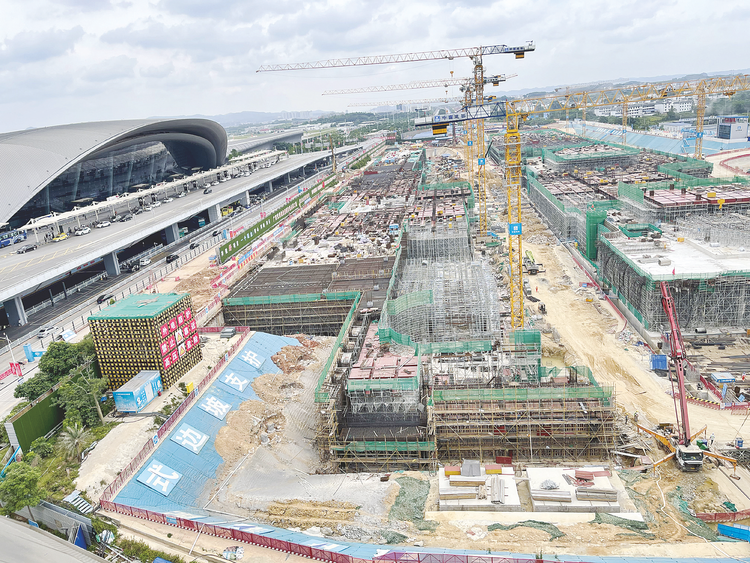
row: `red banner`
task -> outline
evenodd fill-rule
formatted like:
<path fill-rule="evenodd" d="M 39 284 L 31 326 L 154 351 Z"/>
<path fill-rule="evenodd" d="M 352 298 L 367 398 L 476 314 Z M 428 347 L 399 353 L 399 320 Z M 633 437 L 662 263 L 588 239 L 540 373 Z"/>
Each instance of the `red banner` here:
<path fill-rule="evenodd" d="M 19 363 L 9 363 L 10 367 L 6 370 L 0 374 L 0 382 L 6 378 L 11 375 L 15 375 L 18 377 L 22 377 L 21 366 Z"/>

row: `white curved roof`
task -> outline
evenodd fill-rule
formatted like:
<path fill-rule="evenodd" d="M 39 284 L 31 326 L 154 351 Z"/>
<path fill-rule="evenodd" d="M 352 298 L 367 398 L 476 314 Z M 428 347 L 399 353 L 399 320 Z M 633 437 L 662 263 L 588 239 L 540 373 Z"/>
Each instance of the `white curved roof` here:
<path fill-rule="evenodd" d="M 200 145 L 202 151 L 207 154 L 214 153 L 213 166 L 223 163 L 226 154 L 227 138 L 223 127 L 217 123 L 206 119 L 143 119 L 83 123 L 34 129 L 0 134 L 0 223 L 6 222 L 34 195 L 71 166 L 97 153 L 120 145 L 153 140 L 173 140 L 180 143 Z"/>

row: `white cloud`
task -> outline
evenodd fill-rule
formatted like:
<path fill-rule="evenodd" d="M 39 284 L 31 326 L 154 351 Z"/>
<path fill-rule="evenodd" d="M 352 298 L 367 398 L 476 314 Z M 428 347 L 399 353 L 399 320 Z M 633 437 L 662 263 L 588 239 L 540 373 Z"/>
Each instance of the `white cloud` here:
<path fill-rule="evenodd" d="M 663 0 L 657 3 L 640 0 L 412 0 L 400 3 L 383 0 L 274 1 L 254 0 L 28 0 L 9 4 L 0 23 L 0 107 L 5 130 L 91 119 L 227 113 L 246 110 L 263 111 L 326 109 L 344 110 L 350 100 L 434 97 L 445 94 L 443 89 L 361 96 L 321 97 L 322 90 L 404 82 L 416 79 L 469 76 L 471 63 L 462 59 L 341 69 L 259 74 L 254 71 L 262 64 L 464 47 L 504 43 L 514 45 L 535 39 L 538 49 L 519 62 L 508 56 L 485 57 L 487 73 L 518 73 L 518 77 L 491 92 L 590 82 L 596 80 L 722 71 L 747 67 L 746 30 L 750 21 L 750 8 L 741 0 L 726 0 L 707 9 L 700 0 Z"/>

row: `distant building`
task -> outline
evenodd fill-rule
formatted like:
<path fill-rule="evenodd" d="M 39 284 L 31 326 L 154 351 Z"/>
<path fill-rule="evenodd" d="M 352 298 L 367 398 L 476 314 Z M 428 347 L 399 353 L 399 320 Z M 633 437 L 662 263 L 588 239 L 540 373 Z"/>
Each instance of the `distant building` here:
<path fill-rule="evenodd" d="M 720 116 L 719 119 L 717 137 L 721 139 L 731 140 L 735 140 L 739 139 L 744 140 L 748 139 L 748 116 Z"/>
<path fill-rule="evenodd" d="M 677 113 L 687 112 L 692 110 L 693 102 L 690 98 L 676 98 L 650 102 L 640 102 L 628 104 L 627 109 L 628 117 L 641 117 L 667 113 L 671 110 Z M 601 117 L 622 117 L 622 105 L 613 105 L 596 108 L 594 111 L 595 115 Z"/>

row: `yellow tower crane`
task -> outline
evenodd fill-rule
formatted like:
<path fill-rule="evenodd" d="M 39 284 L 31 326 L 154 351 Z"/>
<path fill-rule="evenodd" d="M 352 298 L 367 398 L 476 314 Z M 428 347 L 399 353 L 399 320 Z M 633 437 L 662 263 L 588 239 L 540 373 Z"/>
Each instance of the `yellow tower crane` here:
<path fill-rule="evenodd" d="M 521 191 L 521 151 L 519 127 L 522 121 L 531 115 L 597 107 L 621 105 L 626 120 L 628 104 L 682 97 L 696 97 L 698 105 L 698 115 L 695 157 L 702 158 L 703 119 L 707 95 L 722 95 L 731 96 L 737 92 L 750 90 L 750 75 L 735 75 L 714 77 L 705 79 L 650 83 L 603 90 L 569 91 L 539 97 L 504 101 L 488 104 L 476 104 L 465 108 L 449 122 L 456 122 L 487 119 L 492 117 L 505 118 L 506 123 L 505 146 L 505 182 L 508 204 L 508 239 L 509 243 L 511 328 L 519 329 L 524 327 Z M 429 126 L 433 123 L 428 119 L 414 121 L 416 126 Z"/>
<path fill-rule="evenodd" d="M 475 103 L 483 103 L 485 82 L 483 60 L 484 55 L 505 54 L 513 54 L 516 59 L 524 58 L 526 52 L 535 51 L 535 43 L 530 41 L 520 46 L 494 45 L 455 49 L 372 56 L 343 58 L 301 63 L 262 65 L 256 72 L 316 69 L 413 62 L 418 61 L 463 58 L 470 58 L 474 64 L 473 83 Z M 479 203 L 479 235 L 486 235 L 487 229 L 484 142 L 483 124 L 474 128 L 475 135 L 472 140 L 476 143 L 475 149 L 478 178 L 476 199 Z M 442 86 L 453 80 L 461 80 L 452 78 L 447 80 L 439 80 L 437 86 Z M 329 91 L 329 93 L 354 93 L 351 91 Z M 354 89 L 358 92 L 369 92 L 373 89 Z M 500 80 L 490 82 L 497 84 Z M 473 175 L 469 181 L 474 182 Z M 387 91 L 385 88 L 377 91 Z"/>

